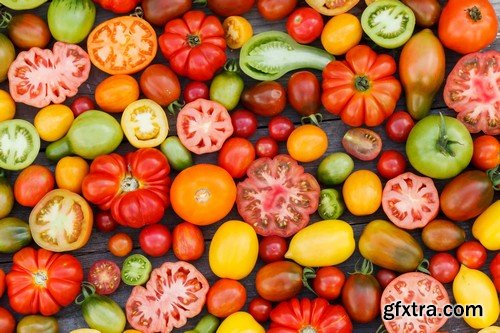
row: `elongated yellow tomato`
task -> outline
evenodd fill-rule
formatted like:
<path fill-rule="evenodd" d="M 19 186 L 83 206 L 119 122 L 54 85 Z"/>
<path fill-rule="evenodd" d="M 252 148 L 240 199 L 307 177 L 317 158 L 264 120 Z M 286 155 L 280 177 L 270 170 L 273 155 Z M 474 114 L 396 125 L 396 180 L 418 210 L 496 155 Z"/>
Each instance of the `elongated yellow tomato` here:
<path fill-rule="evenodd" d="M 367 170 L 358 170 L 350 175 L 345 182 L 342 190 L 345 203 L 348 209 L 353 215 L 360 216 L 370 215 L 376 211 L 380 206 L 382 198 L 382 185 L 380 179 L 374 172 Z"/>
<path fill-rule="evenodd" d="M 51 142 L 61 139 L 68 131 L 74 119 L 73 113 L 69 107 L 61 104 L 53 104 L 41 109 L 36 115 L 34 119 L 34 125 L 41 138 L 46 141 Z"/>
<path fill-rule="evenodd" d="M 79 328 L 81 329 L 77 329 L 70 332 L 71 333 L 102 333 L 99 331 L 94 329 L 86 328 Z"/>
<path fill-rule="evenodd" d="M 321 38 L 322 44 L 326 51 L 334 55 L 343 55 L 353 47 L 359 44 L 362 36 L 362 27 L 358 18 L 352 14 L 346 13 L 334 17 L 329 20 L 322 31 Z"/>
<path fill-rule="evenodd" d="M 220 325 L 216 332 L 219 333 L 264 333 L 265 329 L 252 317 L 249 313 L 240 311 L 241 312 L 236 312 L 227 317 Z"/>
<path fill-rule="evenodd" d="M 113 75 L 100 82 L 97 86 L 95 92 L 95 97 L 97 105 L 104 111 L 114 113 L 122 112 L 129 104 L 137 100 L 140 94 L 140 90 L 138 82 L 131 76 L 123 74 L 119 74 L 117 75 Z"/>
<path fill-rule="evenodd" d="M 500 333 L 500 327 L 496 326 L 491 326 L 486 328 L 485 328 L 479 331 L 478 333 Z"/>
<path fill-rule="evenodd" d="M 9 93 L 1 89 L 0 90 L 0 121 L 9 120 L 14 118 L 16 109 L 15 103 Z"/>
<path fill-rule="evenodd" d="M 248 41 L 253 35 L 253 30 L 252 26 L 248 20 L 243 17 L 239 16 L 228 16 L 223 22 L 223 28 L 225 33 L 225 37 L 227 45 L 232 49 L 238 49 L 242 47 L 244 43 Z"/>
<path fill-rule="evenodd" d="M 254 229 L 248 223 L 233 220 L 226 222 L 219 227 L 214 236 L 210 245 L 209 252 L 209 265 L 214 274 L 221 278 L 229 278 L 239 280 L 250 274 L 254 267 L 258 256 L 258 239 Z"/>
<path fill-rule="evenodd" d="M 473 225 L 472 230 L 474 237 L 480 241 L 483 246 L 489 250 L 494 251 L 500 250 L 500 200 L 497 200 L 486 209 L 475 221 Z"/>
<path fill-rule="evenodd" d="M 296 127 L 287 140 L 287 148 L 288 152 L 292 158 L 300 162 L 311 162 L 320 158 L 326 151 L 328 147 L 328 138 L 325 132 L 318 126 L 309 124 Z"/>
<path fill-rule="evenodd" d="M 290 243 L 289 248 L 284 257 L 291 259 L 303 266 L 318 267 L 336 265 L 346 261 L 353 253 L 355 249 L 355 242 L 352 228 L 347 222 L 340 220 L 326 220 L 311 224 L 294 235 Z"/>
<path fill-rule="evenodd" d="M 482 306 L 483 316 L 464 316 L 465 322 L 470 326 L 476 329 L 480 329 L 488 327 L 495 323 L 499 316 L 500 307 L 499 306 L 499 299 L 494 285 L 490 278 L 484 273 L 478 270 L 468 268 L 463 264 L 453 282 L 453 293 L 457 304 L 468 305 L 478 305 Z"/>

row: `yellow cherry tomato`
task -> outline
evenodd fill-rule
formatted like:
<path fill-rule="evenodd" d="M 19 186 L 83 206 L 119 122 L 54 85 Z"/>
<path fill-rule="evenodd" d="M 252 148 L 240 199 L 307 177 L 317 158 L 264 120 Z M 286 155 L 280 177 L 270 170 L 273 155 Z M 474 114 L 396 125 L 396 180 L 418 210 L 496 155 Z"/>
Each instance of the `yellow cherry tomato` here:
<path fill-rule="evenodd" d="M 224 28 L 226 42 L 228 47 L 232 49 L 238 49 L 242 47 L 244 43 L 250 39 L 253 34 L 253 30 L 252 26 L 248 20 L 243 17 L 239 16 L 228 16 L 223 22 L 223 30 Z"/>
<path fill-rule="evenodd" d="M 264 333 L 265 329 L 252 317 L 249 313 L 240 311 L 232 314 L 225 319 L 218 328 L 216 332 L 219 333 Z"/>
<path fill-rule="evenodd" d="M 486 209 L 475 221 L 472 228 L 472 232 L 475 238 L 479 240 L 483 246 L 489 250 L 494 251 L 500 250 L 500 200 L 497 200 Z"/>
<path fill-rule="evenodd" d="M 218 228 L 211 242 L 209 250 L 209 265 L 214 274 L 221 278 L 229 278 L 237 280 L 245 278 L 254 269 L 258 254 L 258 239 L 254 229 L 247 223 L 240 221 L 227 221 Z"/>
<path fill-rule="evenodd" d="M 300 162 L 311 162 L 320 158 L 326 151 L 328 147 L 328 138 L 325 132 L 318 126 L 307 124 L 298 127 L 294 129 L 287 140 L 287 150 L 291 157 Z"/>
<path fill-rule="evenodd" d="M 326 220 L 311 224 L 294 235 L 291 241 L 285 257 L 293 260 L 302 266 L 317 267 L 336 265 L 345 261 L 353 254 L 355 247 L 354 233 L 352 228 L 347 222 L 340 220 Z"/>
<path fill-rule="evenodd" d="M 58 161 L 55 170 L 55 176 L 57 185 L 59 188 L 66 189 L 75 193 L 81 193 L 83 179 L 89 172 L 89 166 L 87 162 L 82 158 L 77 156 L 67 156 Z"/>
<path fill-rule="evenodd" d="M 382 198 L 382 185 L 379 177 L 374 172 L 367 170 L 358 170 L 351 174 L 344 183 L 342 191 L 344 200 L 347 208 L 353 215 L 360 216 L 369 215 L 377 211 L 380 206 Z"/>
<path fill-rule="evenodd" d="M 464 265 L 463 264 L 453 282 L 453 293 L 456 303 L 464 306 L 471 305 L 480 305 L 482 308 L 482 317 L 477 312 L 475 317 L 470 315 L 463 317 L 466 323 L 473 328 L 480 329 L 488 327 L 494 324 L 498 320 L 500 310 L 498 294 L 492 281 L 486 274 L 478 270 L 468 268 Z"/>
<path fill-rule="evenodd" d="M 69 107 L 61 104 L 53 104 L 41 109 L 36 115 L 34 119 L 34 125 L 40 136 L 44 140 L 50 142 L 56 141 L 63 137 L 68 131 L 74 119 L 73 113 Z"/>
<path fill-rule="evenodd" d="M 362 36 L 362 27 L 358 18 L 351 14 L 346 13 L 339 15 L 332 18 L 328 21 L 323 30 L 321 36 L 321 42 L 326 51 L 334 55 L 343 55 L 351 48 L 359 44 Z"/>
<path fill-rule="evenodd" d="M 500 333 L 500 327 L 496 326 L 491 326 L 486 328 L 485 328 L 479 331 L 478 333 Z"/>
<path fill-rule="evenodd" d="M 13 119 L 15 115 L 16 107 L 14 100 L 12 98 L 9 93 L 1 89 L 0 90 L 0 121 L 8 120 Z"/>

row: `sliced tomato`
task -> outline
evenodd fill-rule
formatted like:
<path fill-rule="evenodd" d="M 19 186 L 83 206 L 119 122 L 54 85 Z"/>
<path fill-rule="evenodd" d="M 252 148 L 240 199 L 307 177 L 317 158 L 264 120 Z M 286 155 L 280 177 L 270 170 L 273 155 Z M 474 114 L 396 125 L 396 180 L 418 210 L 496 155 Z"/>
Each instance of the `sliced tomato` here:
<path fill-rule="evenodd" d="M 74 96 L 78 91 L 79 86 L 88 79 L 91 66 L 89 59 L 89 55 L 79 46 L 60 42 L 56 42 L 52 50 L 48 49 L 32 48 L 28 51 L 24 51 L 19 53 L 15 61 L 11 64 L 8 74 L 10 94 L 15 101 L 39 108 L 43 108 L 51 103 L 58 104 L 64 102 L 66 98 Z"/>
<path fill-rule="evenodd" d="M 134 287 L 131 294 L 126 303 L 126 310 L 128 322 L 136 329 L 144 333 L 169 332 L 175 328 L 179 328 L 185 325 L 188 318 L 191 318 L 199 314 L 203 308 L 206 299 L 206 295 L 209 289 L 209 285 L 206 279 L 194 266 L 186 262 L 180 261 L 175 263 L 167 262 L 158 268 L 153 270 L 149 280 L 145 287 L 139 286 Z"/>
<path fill-rule="evenodd" d="M 418 272 L 411 272 L 400 275 L 390 282 L 383 292 L 381 300 L 382 319 L 388 333 L 434 333 L 446 323 L 447 317 L 441 314 L 445 305 L 450 304 L 449 296 L 444 286 L 436 279 L 426 274 Z M 435 316 L 429 316 L 425 310 L 422 316 L 414 316 L 411 307 L 414 302 L 417 306 L 417 311 L 421 305 L 434 305 L 437 312 Z M 404 316 L 401 306 L 409 307 L 410 311 L 410 315 L 406 314 Z M 399 301 L 399 315 L 396 317 L 396 305 Z"/>
<path fill-rule="evenodd" d="M 185 105 L 179 113 L 177 119 L 177 131 L 179 138 L 184 146 L 193 153 L 200 154 L 210 153 L 220 150 L 223 144 L 233 133 L 233 127 L 230 116 L 226 108 L 219 103 L 201 98 Z"/>
<path fill-rule="evenodd" d="M 472 133 L 476 133 L 482 131 L 486 134 L 492 135 L 496 135 L 500 134 L 500 91 L 498 82 L 498 78 L 500 74 L 500 52 L 495 50 L 485 52 L 469 54 L 460 59 L 448 77 L 446 83 L 444 90 L 444 99 L 448 107 L 452 108 L 458 113 L 457 117 L 467 128 Z"/>
<path fill-rule="evenodd" d="M 158 46 L 157 41 L 156 34 L 152 26 L 146 21 L 138 17 L 132 16 L 121 16 L 106 21 L 97 26 L 89 35 L 87 41 L 87 49 L 93 65 L 105 72 L 109 74 L 130 74 L 135 73 L 143 69 L 149 65 L 156 55 Z"/>
<path fill-rule="evenodd" d="M 406 172 L 388 181 L 383 189 L 382 202 L 383 210 L 392 222 L 400 228 L 409 229 L 422 228 L 436 217 L 439 211 L 439 195 L 432 179 L 427 177 L 420 177 L 410 172 Z"/>
<path fill-rule="evenodd" d="M 245 221 L 254 227 L 257 233 L 263 236 L 276 235 L 282 237 L 288 237 L 294 234 L 307 225 L 310 219 L 310 215 L 314 213 L 318 207 L 320 187 L 313 175 L 304 172 L 304 168 L 288 155 L 279 155 L 273 158 L 261 158 L 254 161 L 247 170 L 248 178 L 237 185 L 237 205 L 238 211 Z"/>
<path fill-rule="evenodd" d="M 121 279 L 121 274 L 120 269 L 117 264 L 112 261 L 103 259 L 96 262 L 92 265 L 89 271 L 88 276 L 88 282 L 92 283 L 95 287 L 97 294 L 103 295 L 107 295 L 111 294 L 116 291 L 119 286 Z"/>
<path fill-rule="evenodd" d="M 320 13 L 324 15 L 331 16 L 339 15 L 348 11 L 354 7 L 360 0 L 306 0 L 307 4 Z"/>

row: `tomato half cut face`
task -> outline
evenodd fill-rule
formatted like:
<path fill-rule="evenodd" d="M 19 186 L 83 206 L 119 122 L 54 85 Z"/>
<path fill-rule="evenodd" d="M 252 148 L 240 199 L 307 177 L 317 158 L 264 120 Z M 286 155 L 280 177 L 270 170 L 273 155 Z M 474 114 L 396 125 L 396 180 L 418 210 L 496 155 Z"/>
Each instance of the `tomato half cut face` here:
<path fill-rule="evenodd" d="M 331 16 L 338 15 L 346 12 L 353 8 L 360 0 L 306 0 L 307 4 L 320 13 L 324 15 Z"/>
<path fill-rule="evenodd" d="M 121 278 L 120 269 L 117 264 L 112 261 L 108 260 L 99 260 L 93 264 L 89 270 L 88 277 L 88 281 L 94 285 L 97 293 L 101 295 L 107 295 L 111 294 L 116 291 L 119 286 Z"/>
<path fill-rule="evenodd" d="M 0 168 L 8 170 L 19 170 L 28 167 L 36 158 L 40 149 L 40 138 L 34 126 L 28 121 L 20 119 L 13 119 L 0 122 Z"/>

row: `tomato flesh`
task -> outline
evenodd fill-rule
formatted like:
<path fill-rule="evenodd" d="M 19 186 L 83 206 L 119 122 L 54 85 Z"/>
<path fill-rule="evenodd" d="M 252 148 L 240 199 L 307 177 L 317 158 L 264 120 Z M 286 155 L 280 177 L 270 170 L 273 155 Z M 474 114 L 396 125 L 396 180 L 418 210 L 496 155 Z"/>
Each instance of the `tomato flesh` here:
<path fill-rule="evenodd" d="M 94 285 L 97 293 L 101 295 L 107 295 L 111 294 L 117 290 L 119 286 L 120 282 L 120 270 L 117 264 L 111 261 L 107 260 L 99 260 L 92 265 L 89 271 L 88 276 L 88 281 Z"/>

